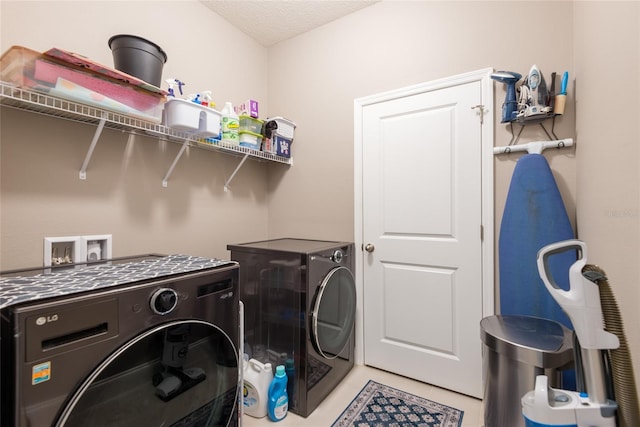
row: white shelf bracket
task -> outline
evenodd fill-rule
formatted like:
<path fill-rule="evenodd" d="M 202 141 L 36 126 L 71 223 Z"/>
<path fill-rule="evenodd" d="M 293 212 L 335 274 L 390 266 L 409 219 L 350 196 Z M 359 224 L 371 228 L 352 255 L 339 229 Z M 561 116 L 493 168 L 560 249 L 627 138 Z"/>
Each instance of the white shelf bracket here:
<path fill-rule="evenodd" d="M 188 137 L 183 143 L 178 153 L 166 174 L 165 175 L 162 181 L 162 186 L 166 188 L 167 186 L 168 188 L 168 180 L 174 169 L 184 152 L 188 145 L 191 140 L 191 137 Z"/>
<path fill-rule="evenodd" d="M 248 154 L 245 154 L 233 172 L 230 176 L 226 181 L 224 185 L 224 190 L 225 192 L 229 191 L 229 185 L 235 176 L 238 171 L 242 166 L 246 160 L 249 156 Z"/>
<path fill-rule="evenodd" d="M 104 112 L 95 133 L 84 161 L 81 167 L 79 174 L 79 179 L 86 180 L 86 170 L 93 154 L 93 152 L 98 141 L 104 128 L 106 122 L 107 114 L 108 113 Z"/>

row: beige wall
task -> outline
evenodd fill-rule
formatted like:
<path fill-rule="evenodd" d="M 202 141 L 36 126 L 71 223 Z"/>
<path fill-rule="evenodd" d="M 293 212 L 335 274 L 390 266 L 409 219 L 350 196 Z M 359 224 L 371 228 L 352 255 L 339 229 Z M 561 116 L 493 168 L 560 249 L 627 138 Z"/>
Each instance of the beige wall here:
<path fill-rule="evenodd" d="M 161 187 L 161 181 L 180 148 L 178 143 L 161 143 L 146 136 L 137 136 L 129 143 L 127 134 L 105 129 L 88 168 L 86 181 L 78 180 L 78 174 L 96 127 L 3 108 L 1 112 L 1 201 L 0 268 L 7 269 L 43 264 L 43 237 L 100 234 L 113 234 L 113 256 L 121 256 L 146 252 L 180 253 L 227 258 L 226 243 L 267 238 L 267 184 L 269 167 L 288 169 L 286 165 L 247 161 L 232 182 L 230 192 L 223 192 L 223 185 L 241 159 L 193 148 L 183 156 L 169 180 L 168 188 Z M 13 45 L 21 45 L 40 51 L 58 47 L 77 52 L 109 66 L 113 63 L 107 41 L 113 34 L 137 34 L 155 42 L 167 52 L 168 60 L 163 70 L 163 78 L 176 77 L 186 82 L 185 93 L 212 90 L 214 99 L 220 105 L 227 101 L 240 102 L 251 97 L 260 101 L 262 112 L 267 113 L 267 50 L 196 1 L 98 2 L 61 2 L 1 1 L 1 52 Z"/>
<path fill-rule="evenodd" d="M 640 2 L 575 2 L 575 52 L 578 145 L 577 154 L 577 212 L 579 237 L 588 244 L 590 262 L 598 265 L 606 272 L 621 311 L 634 362 L 636 384 L 640 385 L 640 309 L 640 155 L 640 107 L 637 101 L 640 95 Z"/>
<path fill-rule="evenodd" d="M 271 181 L 270 234 L 277 235 L 291 229 L 295 235 L 311 237 L 319 235 L 337 239 L 353 239 L 353 136 L 353 102 L 356 98 L 453 75 L 490 67 L 500 70 L 511 70 L 526 74 L 535 62 L 547 76 L 552 72 L 572 71 L 572 2 L 535 2 L 542 9 L 553 7 L 553 13 L 545 14 L 545 25 L 558 30 L 537 32 L 535 44 L 525 44 L 520 36 L 525 5 L 521 2 L 472 2 L 384 1 L 309 33 L 279 44 L 269 49 L 269 78 L 270 104 L 274 110 L 284 111 L 299 125 L 294 145 L 295 167 Z M 557 176 L 571 218 L 575 217 L 575 162 L 573 148 L 559 152 L 548 152 L 548 158 Z M 519 155 L 496 157 L 496 219 L 499 223 L 511 174 Z M 575 110 L 570 105 L 565 116 L 557 121 L 555 130 L 559 137 L 574 137 Z M 500 124 L 500 110 L 496 114 L 496 145 L 506 145 L 510 139 L 508 127 Z M 522 141 L 547 139 L 538 127 L 528 127 L 522 134 Z M 496 85 L 495 105 L 499 109 L 505 97 L 504 85 Z M 316 225 L 308 228 L 310 220 Z"/>

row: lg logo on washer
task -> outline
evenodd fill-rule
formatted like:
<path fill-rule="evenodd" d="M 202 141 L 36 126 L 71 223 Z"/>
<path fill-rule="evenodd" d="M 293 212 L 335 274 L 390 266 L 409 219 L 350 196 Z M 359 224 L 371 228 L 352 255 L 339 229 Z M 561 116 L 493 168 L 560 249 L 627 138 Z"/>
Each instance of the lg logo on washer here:
<path fill-rule="evenodd" d="M 42 316 L 37 318 L 36 321 L 36 325 L 41 326 L 47 323 L 53 322 L 57 321 L 59 317 L 58 317 L 57 313 L 49 316 Z"/>

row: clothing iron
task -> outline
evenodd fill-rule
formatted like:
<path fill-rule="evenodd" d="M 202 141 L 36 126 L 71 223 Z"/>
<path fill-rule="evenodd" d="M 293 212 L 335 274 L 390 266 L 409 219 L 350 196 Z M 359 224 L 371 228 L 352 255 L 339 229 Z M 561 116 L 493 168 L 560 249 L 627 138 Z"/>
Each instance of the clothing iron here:
<path fill-rule="evenodd" d="M 506 123 L 515 120 L 517 116 L 518 106 L 516 95 L 516 91 L 515 84 L 521 79 L 522 75 L 518 73 L 510 71 L 499 71 L 489 75 L 492 79 L 506 84 L 507 90 L 505 100 L 502 106 L 502 118 L 501 123 Z"/>
<path fill-rule="evenodd" d="M 580 392 L 554 389 L 549 387 L 547 377 L 543 375 L 537 376 L 534 390 L 527 393 L 521 400 L 526 427 L 560 426 L 565 427 L 616 427 L 616 417 L 617 403 L 607 397 L 607 380 L 603 351 L 615 349 L 620 346 L 619 337 L 604 330 L 604 321 L 598 284 L 587 279 L 583 274 L 587 254 L 585 242 L 577 240 L 567 240 L 543 247 L 539 252 L 537 258 L 538 271 L 546 288 L 570 318 L 580 347 L 580 354 L 576 353 L 576 361 L 581 360 L 584 379 L 584 390 Z M 559 287 L 550 275 L 548 260 L 551 255 L 575 249 L 579 252 L 579 259 L 569 268 L 569 277 L 570 289 L 566 291 Z"/>
<path fill-rule="evenodd" d="M 520 99 L 518 116 L 530 117 L 549 113 L 552 109 L 548 104 L 548 100 L 549 94 L 544 77 L 539 68 L 534 64 L 531 68 L 526 80 L 520 88 Z"/>

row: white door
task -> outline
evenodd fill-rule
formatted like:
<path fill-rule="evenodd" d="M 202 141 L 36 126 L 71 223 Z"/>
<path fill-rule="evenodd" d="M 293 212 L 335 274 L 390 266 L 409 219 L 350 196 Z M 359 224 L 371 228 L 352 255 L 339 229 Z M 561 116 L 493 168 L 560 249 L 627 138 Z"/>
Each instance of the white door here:
<path fill-rule="evenodd" d="M 361 110 L 362 164 L 362 270 L 364 333 L 364 363 L 432 384 L 476 397 L 482 396 L 482 350 L 479 323 L 483 316 L 483 240 L 482 108 L 483 79 L 455 80 L 451 83 L 401 91 L 378 102 L 364 103 Z M 493 126 L 490 119 L 485 126 Z"/>

